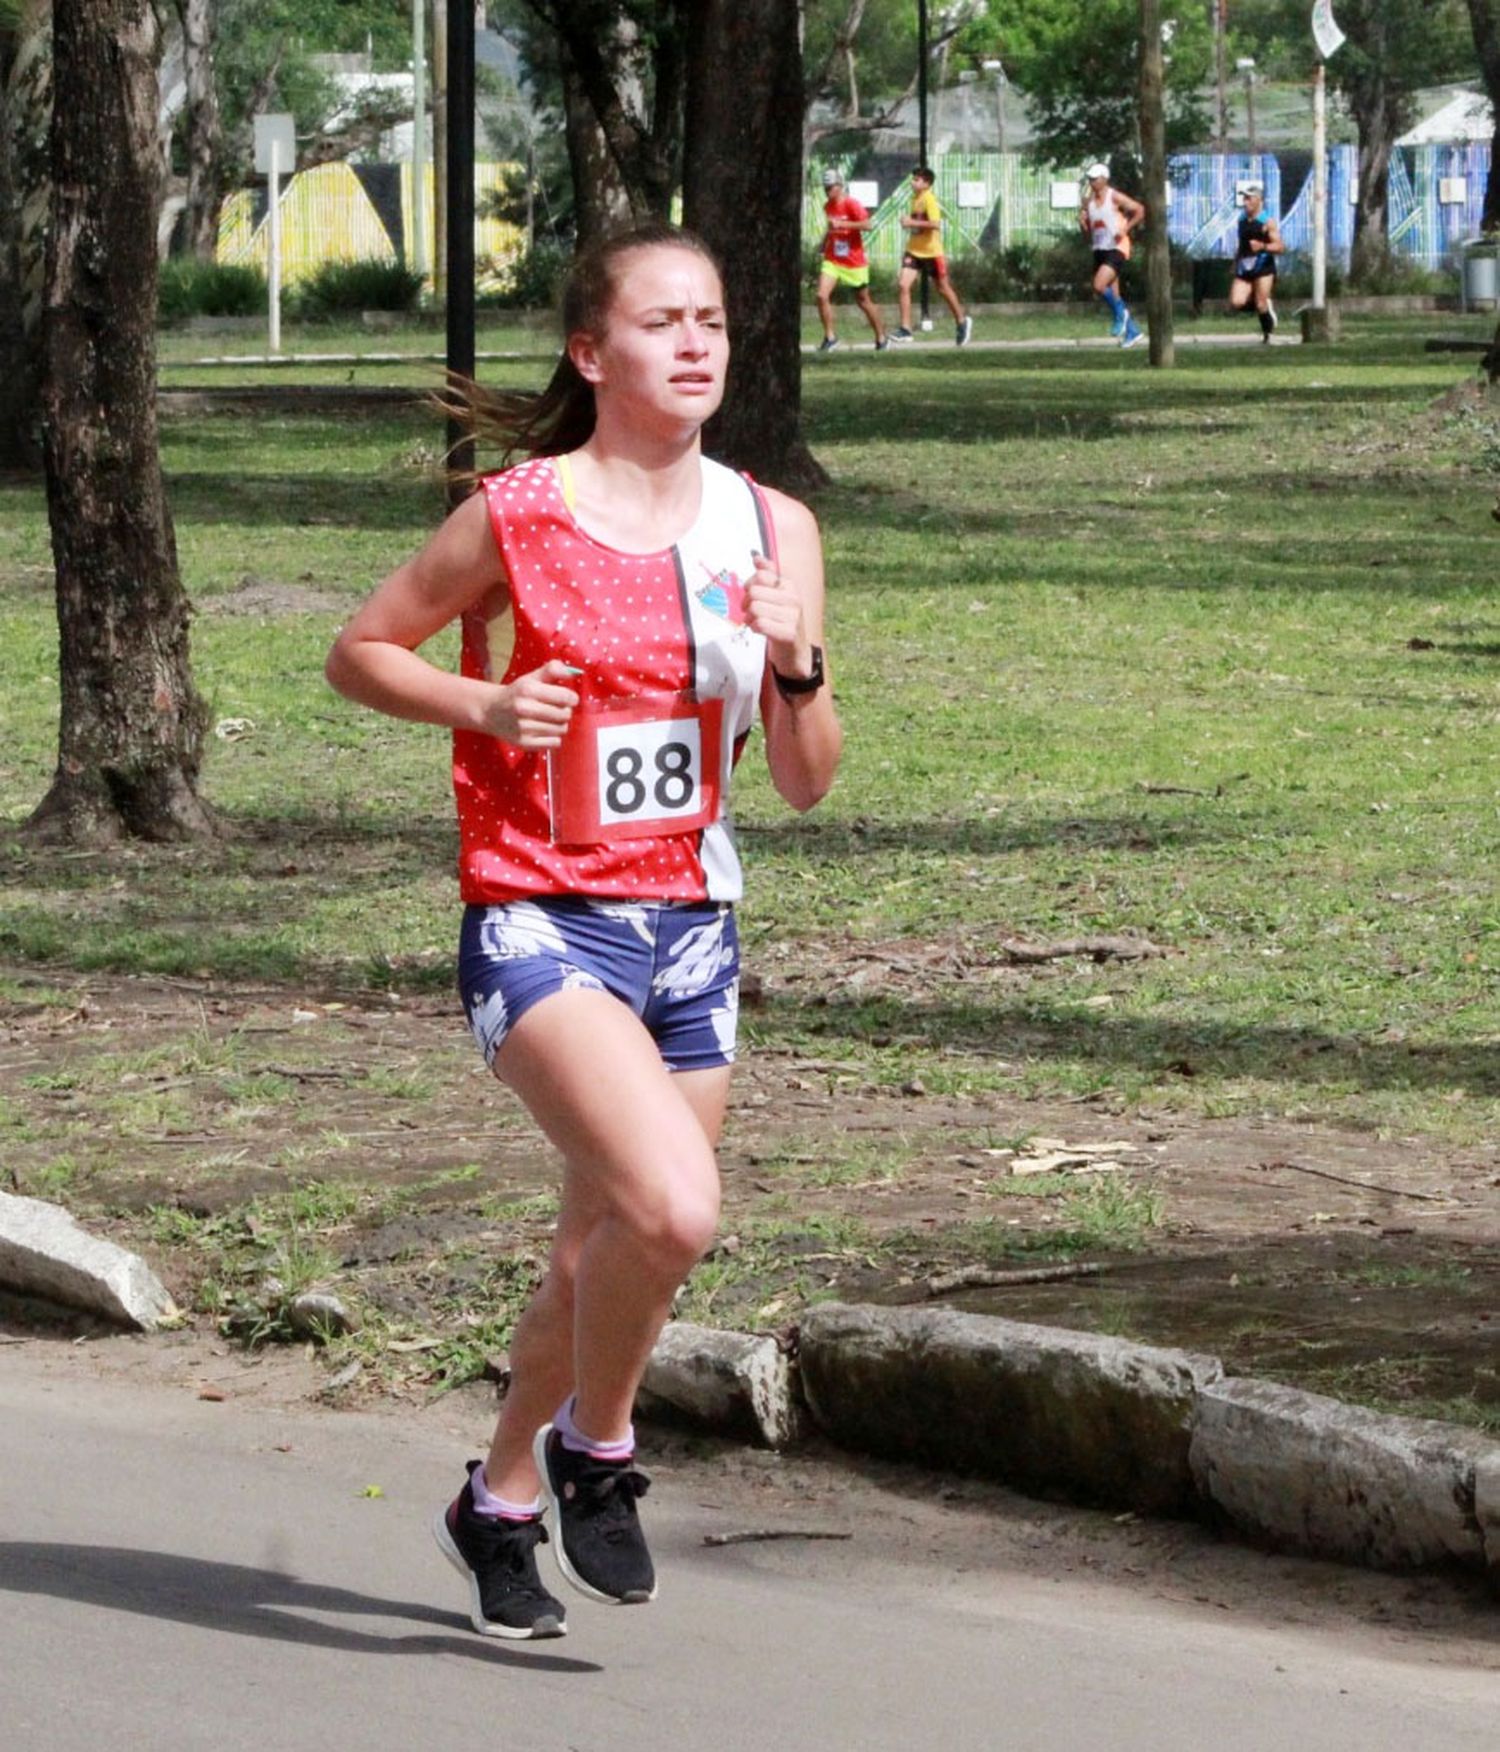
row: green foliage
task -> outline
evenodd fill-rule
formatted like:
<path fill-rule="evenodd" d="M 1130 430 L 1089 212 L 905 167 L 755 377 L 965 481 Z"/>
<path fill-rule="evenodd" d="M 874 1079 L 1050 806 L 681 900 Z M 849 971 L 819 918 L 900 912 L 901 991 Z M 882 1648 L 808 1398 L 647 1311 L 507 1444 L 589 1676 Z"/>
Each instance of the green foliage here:
<path fill-rule="evenodd" d="M 173 257 L 162 264 L 159 276 L 159 322 L 172 323 L 194 316 L 254 316 L 266 313 L 269 288 L 264 273 L 255 266 L 201 262 L 187 257 Z"/>
<path fill-rule="evenodd" d="M 376 70 L 394 71 L 409 67 L 411 54 L 411 18 L 408 0 L 220 0 L 215 10 L 213 46 L 214 79 L 230 163 L 229 187 L 251 174 L 251 117 L 258 109 L 291 112 L 299 138 L 313 138 L 323 133 L 342 103 L 336 86 L 312 61 L 319 54 L 361 52 L 371 46 Z"/>
<path fill-rule="evenodd" d="M 495 270 L 500 278 L 499 289 L 482 293 L 479 302 L 487 308 L 533 310 L 557 308 L 560 304 L 562 284 L 571 258 L 571 252 L 555 241 L 538 237 L 531 249 L 522 253 L 502 269 Z"/>
<path fill-rule="evenodd" d="M 1032 153 L 1039 159 L 1066 168 L 1098 156 L 1112 163 L 1116 184 L 1130 190 L 1138 136 L 1139 10 L 1135 0 L 995 0 L 985 14 L 982 37 L 974 33 L 974 48 L 1000 51 L 1011 80 L 1026 93 L 1038 137 Z M 1213 62 L 1207 7 L 1178 8 L 1166 57 L 1166 143 L 1168 151 L 1183 149 L 1202 138 L 1208 123 L 1201 92 Z"/>
<path fill-rule="evenodd" d="M 286 300 L 288 312 L 303 320 L 326 321 L 364 310 L 399 312 L 413 312 L 418 308 L 423 284 L 422 276 L 399 263 L 369 259 L 352 261 L 328 261 L 291 289 Z"/>
<path fill-rule="evenodd" d="M 853 43 L 857 91 L 862 109 L 868 113 L 901 96 L 914 80 L 918 51 L 917 8 L 903 0 L 874 0 L 864 8 Z M 807 0 L 804 10 L 804 63 L 809 81 L 818 87 L 816 94 L 847 106 L 849 100 L 848 63 L 839 45 L 850 11 L 848 0 Z"/>
<path fill-rule="evenodd" d="M 973 302 L 1001 300 L 1071 300 L 1083 296 L 1092 274 L 1092 259 L 1087 237 L 1074 231 L 1050 241 L 1027 239 L 963 262 L 961 271 L 963 295 Z"/>

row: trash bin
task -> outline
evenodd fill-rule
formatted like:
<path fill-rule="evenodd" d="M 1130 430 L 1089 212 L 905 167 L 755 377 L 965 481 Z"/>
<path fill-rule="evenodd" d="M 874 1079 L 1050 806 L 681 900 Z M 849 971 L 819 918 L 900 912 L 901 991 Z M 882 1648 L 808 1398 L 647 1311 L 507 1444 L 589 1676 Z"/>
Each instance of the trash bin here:
<path fill-rule="evenodd" d="M 1460 267 L 1461 307 L 1466 310 L 1478 308 L 1494 309 L 1500 302 L 1500 239 L 1490 238 L 1469 239 L 1463 244 Z"/>

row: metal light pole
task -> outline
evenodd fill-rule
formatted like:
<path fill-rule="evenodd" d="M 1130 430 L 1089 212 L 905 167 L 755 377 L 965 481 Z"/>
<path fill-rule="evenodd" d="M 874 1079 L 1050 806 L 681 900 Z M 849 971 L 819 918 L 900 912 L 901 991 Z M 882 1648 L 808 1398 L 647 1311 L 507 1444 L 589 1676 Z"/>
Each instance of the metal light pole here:
<path fill-rule="evenodd" d="M 1236 61 L 1236 70 L 1244 77 L 1247 112 L 1248 153 L 1252 161 L 1257 158 L 1257 148 L 1254 101 L 1256 62 L 1253 57 L 1239 57 Z"/>
<path fill-rule="evenodd" d="M 1228 116 L 1227 111 L 1226 67 L 1227 0 L 1212 0 L 1215 60 L 1216 102 L 1216 149 L 1221 154 L 1227 151 Z"/>
<path fill-rule="evenodd" d="M 989 59 L 982 63 L 982 70 L 993 75 L 996 97 L 996 109 L 998 152 L 1003 155 L 1006 149 L 1006 119 L 1005 96 L 1007 78 L 1003 64 L 999 59 Z"/>
<path fill-rule="evenodd" d="M 450 374 L 472 379 L 475 366 L 474 156 L 475 152 L 475 0 L 434 0 L 447 8 L 446 287 L 447 368 Z M 449 454 L 455 468 L 470 472 L 474 465 L 474 443 L 458 421 L 448 421 Z M 461 501 L 467 491 L 460 483 L 449 487 L 450 508 Z"/>
<path fill-rule="evenodd" d="M 426 0 L 412 0 L 413 54 L 413 116 L 411 245 L 410 260 L 413 271 L 426 277 L 427 265 L 425 198 L 427 154 L 426 133 L 426 58 L 425 25 Z"/>
<path fill-rule="evenodd" d="M 1005 174 L 1006 128 L 1005 97 L 1007 78 L 1003 64 L 998 58 L 982 62 L 983 70 L 993 76 L 996 96 L 998 152 L 1000 163 L 1001 188 L 998 223 L 999 243 L 1002 250 L 1009 246 L 1009 223 L 1008 218 L 1009 196 Z"/>
<path fill-rule="evenodd" d="M 971 89 L 979 77 L 974 69 L 962 69 L 958 75 L 962 99 L 962 126 L 963 152 L 967 154 L 972 151 L 971 123 L 972 117 Z"/>
<path fill-rule="evenodd" d="M 1313 221 L 1312 308 L 1316 311 L 1324 310 L 1326 303 L 1327 215 L 1326 65 L 1320 56 L 1316 64 L 1313 85 L 1313 172 L 1314 176 Z"/>
<path fill-rule="evenodd" d="M 927 73 L 929 56 L 928 11 L 926 0 L 918 0 L 918 94 L 919 162 L 925 164 L 927 160 L 928 146 L 928 80 Z"/>
<path fill-rule="evenodd" d="M 928 86 L 929 36 L 927 0 L 918 0 L 918 48 L 919 164 L 928 164 Z M 928 276 L 920 275 L 920 296 L 921 324 L 924 331 L 931 328 Z"/>
<path fill-rule="evenodd" d="M 1337 339 L 1336 312 L 1330 312 L 1326 305 L 1327 212 L 1326 60 L 1346 41 L 1333 16 L 1331 0 L 1315 0 L 1312 13 L 1312 31 L 1317 52 L 1313 86 L 1313 285 L 1311 306 L 1302 312 L 1302 337 L 1305 342 Z"/>

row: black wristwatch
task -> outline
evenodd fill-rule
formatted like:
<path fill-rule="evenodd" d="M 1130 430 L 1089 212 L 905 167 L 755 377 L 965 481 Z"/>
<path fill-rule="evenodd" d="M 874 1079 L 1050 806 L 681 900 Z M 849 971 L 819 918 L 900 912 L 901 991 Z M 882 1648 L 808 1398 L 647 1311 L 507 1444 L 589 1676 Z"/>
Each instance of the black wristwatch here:
<path fill-rule="evenodd" d="M 825 677 L 822 647 L 815 645 L 811 647 L 812 671 L 807 677 L 786 677 L 772 667 L 772 676 L 778 692 L 785 698 L 789 698 L 811 694 L 823 688 Z"/>

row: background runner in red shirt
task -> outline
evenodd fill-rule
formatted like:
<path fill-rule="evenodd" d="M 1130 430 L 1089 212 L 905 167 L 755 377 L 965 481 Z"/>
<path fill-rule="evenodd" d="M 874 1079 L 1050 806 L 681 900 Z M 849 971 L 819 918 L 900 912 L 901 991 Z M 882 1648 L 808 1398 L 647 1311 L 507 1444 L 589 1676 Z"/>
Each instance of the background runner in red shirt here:
<path fill-rule="evenodd" d="M 840 173 L 830 167 L 822 176 L 828 197 L 824 207 L 827 222 L 816 298 L 825 336 L 817 351 L 830 352 L 838 346 L 832 298 L 840 284 L 854 291 L 855 300 L 874 332 L 876 351 L 885 351 L 890 344 L 880 314 L 869 293 L 869 269 L 863 236 L 873 223 L 865 207 L 846 192 Z"/>

